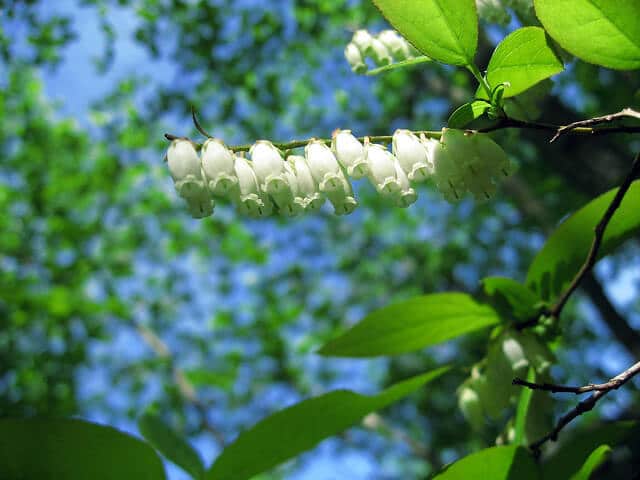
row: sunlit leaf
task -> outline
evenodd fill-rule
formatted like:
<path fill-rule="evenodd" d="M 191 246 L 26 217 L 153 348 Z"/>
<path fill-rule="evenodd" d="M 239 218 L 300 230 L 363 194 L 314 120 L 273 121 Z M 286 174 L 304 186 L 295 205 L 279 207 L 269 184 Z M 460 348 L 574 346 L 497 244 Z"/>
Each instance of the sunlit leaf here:
<path fill-rule="evenodd" d="M 464 128 L 474 120 L 483 116 L 491 107 L 489 102 L 481 100 L 477 100 L 463 104 L 454 111 L 449 118 L 447 124 L 448 128 L 455 128 L 460 129 Z"/>
<path fill-rule="evenodd" d="M 486 277 L 481 281 L 485 292 L 488 296 L 492 298 L 492 303 L 495 307 L 517 319 L 525 320 L 537 313 L 540 300 L 532 290 L 513 279 L 508 277 Z"/>
<path fill-rule="evenodd" d="M 613 449 L 607 445 L 601 445 L 592 452 L 587 459 L 578 472 L 572 476 L 570 480 L 589 480 L 596 469 L 606 461 Z"/>
<path fill-rule="evenodd" d="M 434 480 L 459 480 L 480 479 L 503 480 L 538 480 L 542 478 L 539 474 L 539 470 L 530 452 L 522 446 L 502 446 L 485 449 L 467 456 L 459 460 L 434 477 Z"/>

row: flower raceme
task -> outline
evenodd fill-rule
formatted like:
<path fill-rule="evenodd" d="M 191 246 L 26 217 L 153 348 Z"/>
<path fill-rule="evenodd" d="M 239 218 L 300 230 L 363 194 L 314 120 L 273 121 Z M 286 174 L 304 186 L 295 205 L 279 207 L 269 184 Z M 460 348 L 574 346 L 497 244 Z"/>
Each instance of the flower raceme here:
<path fill-rule="evenodd" d="M 335 130 L 331 140 L 311 139 L 304 148 L 304 156 L 286 152 L 286 156 L 268 140 L 258 140 L 249 149 L 247 159 L 244 151 L 235 152 L 218 139 L 208 138 L 197 153 L 197 145 L 187 138 L 174 138 L 167 152 L 168 167 L 177 192 L 185 201 L 193 218 L 202 218 L 213 214 L 215 200 L 225 200 L 234 204 L 240 213 L 256 219 L 273 215 L 293 216 L 319 210 L 328 199 L 336 215 L 350 214 L 358 205 L 349 178 L 367 178 L 379 194 L 392 205 L 405 208 L 416 202 L 417 194 L 412 184 L 433 178 L 438 189 L 448 201 L 458 201 L 468 192 L 481 201 L 489 198 L 496 192 L 498 178 L 510 174 L 512 167 L 505 152 L 486 134 L 444 128 L 439 140 L 404 129 L 396 130 L 391 139 L 391 152 L 384 144 L 372 143 L 367 136 L 361 141 L 348 130 Z"/>
<path fill-rule="evenodd" d="M 351 42 L 347 44 L 344 54 L 354 73 L 366 73 L 368 69 L 366 59 L 370 58 L 376 66 L 383 66 L 396 62 L 410 59 L 419 55 L 419 52 L 394 30 L 384 30 L 374 37 L 366 30 L 361 29 L 356 31 L 353 36 Z"/>

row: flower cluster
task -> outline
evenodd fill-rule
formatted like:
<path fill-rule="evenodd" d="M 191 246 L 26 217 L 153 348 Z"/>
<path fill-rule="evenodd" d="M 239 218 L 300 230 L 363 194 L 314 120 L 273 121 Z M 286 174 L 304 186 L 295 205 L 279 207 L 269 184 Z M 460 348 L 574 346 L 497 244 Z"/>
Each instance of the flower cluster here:
<path fill-rule="evenodd" d="M 245 152 L 234 152 L 217 139 L 210 138 L 203 144 L 199 156 L 195 144 L 184 137 L 172 141 L 167 153 L 168 166 L 177 191 L 187 203 L 190 213 L 197 219 L 213 214 L 214 199 L 226 199 L 235 204 L 240 212 L 254 218 L 278 214 L 292 217 L 307 211 L 317 211 L 328 199 L 337 215 L 350 214 L 358 206 L 349 177 L 356 179 L 366 177 L 390 204 L 400 207 L 407 207 L 416 201 L 417 195 L 411 183 L 433 178 L 438 188 L 449 201 L 457 201 L 468 191 L 481 201 L 488 198 L 495 192 L 497 176 L 509 174 L 510 164 L 505 153 L 485 134 L 466 133 L 460 130 L 444 129 L 439 140 L 404 129 L 397 129 L 391 138 L 391 152 L 382 144 L 372 143 L 367 136 L 361 141 L 348 130 L 335 130 L 330 143 L 326 140 L 311 139 L 304 148 L 304 155 L 285 154 L 269 141 L 259 140 L 249 148 L 249 158 L 245 158 Z"/>
<path fill-rule="evenodd" d="M 376 65 L 380 66 L 387 65 L 394 62 L 401 61 L 413 58 L 419 55 L 418 51 L 394 30 L 384 30 L 374 37 L 366 30 L 361 29 L 355 32 L 350 43 L 345 47 L 345 56 L 351 67 L 355 73 L 365 73 L 368 69 L 366 62 L 367 57 L 371 58 Z"/>

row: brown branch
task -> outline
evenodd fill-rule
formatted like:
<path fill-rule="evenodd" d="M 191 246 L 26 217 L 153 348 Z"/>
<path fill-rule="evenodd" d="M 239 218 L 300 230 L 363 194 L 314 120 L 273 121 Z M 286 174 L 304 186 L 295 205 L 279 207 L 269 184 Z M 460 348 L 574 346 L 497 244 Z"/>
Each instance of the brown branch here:
<path fill-rule="evenodd" d="M 640 113 L 630 108 L 626 108 L 618 112 L 571 123 L 558 129 L 556 133 L 550 142 L 553 142 L 561 136 L 581 127 L 587 127 L 604 123 L 609 123 L 617 119 L 624 118 L 631 118 L 640 119 Z M 635 127 L 619 127 L 627 129 Z"/>

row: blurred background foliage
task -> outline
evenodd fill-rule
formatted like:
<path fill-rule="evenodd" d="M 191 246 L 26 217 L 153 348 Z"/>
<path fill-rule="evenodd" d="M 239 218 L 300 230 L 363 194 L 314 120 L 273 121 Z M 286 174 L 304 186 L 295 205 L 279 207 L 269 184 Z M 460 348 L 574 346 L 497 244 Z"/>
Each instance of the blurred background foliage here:
<path fill-rule="evenodd" d="M 486 354 L 486 333 L 395 359 L 349 360 L 319 358 L 313 351 L 373 308 L 423 292 L 450 290 L 478 291 L 480 277 L 498 274 L 522 279 L 532 255 L 563 216 L 620 181 L 639 141 L 623 136 L 561 140 L 550 146 L 539 132 L 501 131 L 494 136 L 519 165 L 519 171 L 487 204 L 446 204 L 429 185 L 420 187 L 420 201 L 405 211 L 384 206 L 369 184 L 356 184 L 362 207 L 346 219 L 323 213 L 292 220 L 245 220 L 223 205 L 206 221 L 191 220 L 173 190 L 163 162 L 165 131 L 197 138 L 188 111 L 196 105 L 207 130 L 232 145 L 264 138 L 278 140 L 330 135 L 333 128 L 350 128 L 359 134 L 388 134 L 396 128 L 439 129 L 454 108 L 472 97 L 475 82 L 466 72 L 435 64 L 369 77 L 353 76 L 341 52 L 357 27 L 378 31 L 387 26 L 370 2 L 363 0 L 67 0 L 58 2 L 3 0 L 0 11 L 0 416 L 80 416 L 135 432 L 135 418 L 150 408 L 192 440 L 207 461 L 213 460 L 223 444 L 264 415 L 304 397 L 341 386 L 368 392 L 446 361 L 469 365 Z M 454 391 L 469 372 L 460 367 L 433 387 L 390 409 L 383 417 L 324 445 L 264 478 L 337 478 L 331 472 L 340 471 L 340 478 L 421 478 L 464 453 L 493 443 L 502 426 L 474 434 L 457 410 Z M 555 379 L 566 384 L 608 379 L 640 355 L 638 248 L 634 241 L 614 257 L 601 264 L 566 317 Z M 639 104 L 640 76 L 627 72 L 614 72 L 569 59 L 567 70 L 537 92 L 520 96 L 519 113 L 559 124 Z M 608 397 L 593 418 L 637 418 L 640 395 L 631 387 Z M 536 18 L 512 11 L 509 25 L 482 24 L 478 63 L 485 66 L 494 45 L 509 31 Z M 629 449 L 618 461 L 623 466 L 632 453 Z M 568 405 L 558 398 L 558 412 Z"/>

